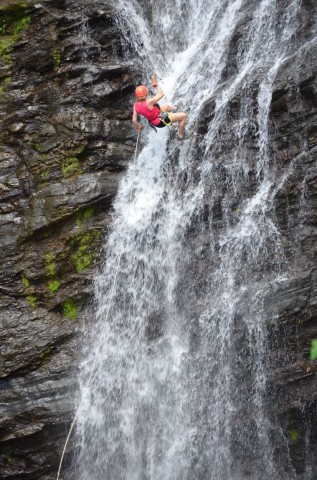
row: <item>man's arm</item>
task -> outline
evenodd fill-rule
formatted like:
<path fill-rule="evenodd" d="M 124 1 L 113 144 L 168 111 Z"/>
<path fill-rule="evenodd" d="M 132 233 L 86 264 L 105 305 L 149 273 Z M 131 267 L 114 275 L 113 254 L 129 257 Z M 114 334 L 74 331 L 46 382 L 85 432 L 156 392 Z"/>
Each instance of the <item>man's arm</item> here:
<path fill-rule="evenodd" d="M 156 103 L 163 98 L 164 94 L 164 93 L 160 86 L 157 86 L 157 94 L 153 97 L 147 100 L 147 105 L 149 109 L 152 109 L 155 103 Z"/>
<path fill-rule="evenodd" d="M 132 122 L 138 132 L 139 131 L 144 127 L 139 123 L 137 121 L 137 113 L 135 109 L 135 107 L 133 107 L 133 111 Z"/>

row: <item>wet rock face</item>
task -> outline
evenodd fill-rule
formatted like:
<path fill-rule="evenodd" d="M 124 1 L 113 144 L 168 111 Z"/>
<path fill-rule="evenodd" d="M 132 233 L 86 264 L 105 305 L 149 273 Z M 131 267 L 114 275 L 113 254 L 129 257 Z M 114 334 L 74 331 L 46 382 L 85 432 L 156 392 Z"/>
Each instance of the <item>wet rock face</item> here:
<path fill-rule="evenodd" d="M 0 375 L 1 379 L 0 400 L 0 478 L 55 479 L 61 450 L 73 412 L 76 368 L 80 325 L 92 315 L 91 294 L 92 275 L 97 266 L 100 246 L 107 232 L 109 210 L 121 176 L 135 147 L 135 134 L 131 127 L 130 94 L 133 90 L 131 66 L 123 56 L 122 41 L 116 22 L 116 13 L 110 1 L 47 1 L 39 3 L 0 2 L 0 189 L 0 256 L 1 293 L 0 302 Z"/>
<path fill-rule="evenodd" d="M 316 44 L 310 41 L 315 34 L 311 27 L 311 18 L 316 15 L 316 6 L 310 2 L 303 2 L 300 14 L 301 27 L 298 32 L 298 44 L 303 47 L 280 67 L 273 84 L 269 126 L 270 126 L 269 144 L 271 172 L 275 179 L 271 192 L 272 206 L 271 216 L 281 235 L 282 247 L 279 258 L 275 260 L 279 267 L 277 273 L 288 278 L 272 290 L 266 301 L 265 308 L 268 320 L 269 343 L 272 350 L 268 356 L 268 402 L 273 404 L 288 442 L 294 470 L 298 476 L 307 474 L 307 463 L 316 472 L 316 463 L 310 456 L 316 447 L 316 364 L 310 361 L 309 354 L 311 340 L 317 337 L 316 270 L 316 188 L 317 184 L 316 147 L 317 104 L 316 100 L 317 82 Z M 226 190 L 219 197 L 219 207 L 211 213 L 221 229 L 224 213 L 221 208 L 224 196 L 230 199 L 230 194 Z M 234 197 L 237 205 L 254 190 L 253 173 L 250 168 L 248 187 L 244 192 L 240 190 Z M 256 150 L 256 143 L 250 131 L 248 142 L 250 161 Z M 205 106 L 204 118 L 213 118 L 213 104 L 211 99 Z M 269 278 L 274 271 L 273 257 L 262 269 Z M 229 115 L 234 122 L 235 109 L 239 107 L 239 97 L 233 100 Z M 220 165 L 226 161 L 223 151 L 219 151 Z M 229 139 L 225 146 L 229 151 L 234 147 Z M 225 174 L 219 165 L 219 175 Z M 199 128 L 204 133 L 203 121 Z M 252 95 L 257 96 L 256 85 Z M 230 131 L 230 122 L 226 130 Z"/>
<path fill-rule="evenodd" d="M 307 473 L 304 465 L 311 464 L 315 476 L 317 471 L 317 465 L 311 454 L 315 449 L 317 444 L 316 433 L 316 401 L 317 373 L 316 362 L 311 362 L 309 355 L 311 340 L 317 338 L 317 271 L 316 267 L 317 253 L 316 247 L 317 233 L 317 164 L 316 160 L 317 146 L 317 46 L 312 42 L 307 44 L 280 69 L 274 83 L 271 111 L 271 145 L 272 155 L 276 159 L 280 182 L 274 202 L 277 224 L 283 236 L 284 243 L 285 266 L 289 279 L 275 291 L 270 298 L 268 308 L 274 311 L 273 323 L 278 326 L 272 348 L 274 365 L 270 381 L 282 419 L 281 422 L 290 441 L 290 452 L 295 470 L 298 475 Z M 316 6 L 309 2 L 303 2 L 303 21 L 307 20 L 307 29 L 302 31 L 305 35 L 305 40 L 310 40 L 309 29 L 311 16 L 316 14 Z"/>
<path fill-rule="evenodd" d="M 267 317 L 268 342 L 267 369 L 268 379 L 266 400 L 275 415 L 272 424 L 278 420 L 288 445 L 288 449 L 296 478 L 314 478 L 317 474 L 316 452 L 317 438 L 316 408 L 317 374 L 316 362 L 309 359 L 311 340 L 317 338 L 317 271 L 316 267 L 317 211 L 317 54 L 314 23 L 317 12 L 316 3 L 308 0 L 302 3 L 298 16 L 299 28 L 296 35 L 298 51 L 280 66 L 272 85 L 272 98 L 269 116 L 269 153 L 271 174 L 274 179 L 270 198 L 272 202 L 271 217 L 281 235 L 282 247 L 278 258 L 269 258 L 261 272 L 268 282 L 278 275 L 286 277 L 270 291 L 265 303 L 265 313 Z M 214 151 L 216 161 L 215 174 L 221 187 L 210 192 L 211 210 L 206 199 L 206 224 L 212 216 L 216 239 L 217 229 L 222 230 L 224 221 L 233 223 L 239 211 L 239 205 L 255 192 L 254 163 L 257 153 L 257 130 L 250 130 L 246 136 L 244 155 L 249 163 L 248 180 L 233 193 L 225 185 L 231 183 L 224 168 L 237 144 L 234 137 L 234 122 L 239 111 L 242 92 L 232 100 L 224 126 L 220 134 L 224 138 L 218 151 Z M 236 70 L 235 55 L 237 44 L 250 20 L 248 9 L 235 33 L 230 48 L 228 63 L 223 76 L 223 81 L 230 81 Z M 198 130 L 197 151 L 199 155 L 199 144 L 215 114 L 214 99 L 206 100 Z M 253 88 L 249 91 L 250 107 L 255 113 L 258 88 L 256 77 Z M 196 276 L 203 290 L 203 274 L 199 270 Z M 277 451 L 277 463 L 283 465 L 282 453 Z M 287 5 L 283 1 L 278 3 L 282 9 Z M 188 248 L 193 250 L 193 243 Z"/>

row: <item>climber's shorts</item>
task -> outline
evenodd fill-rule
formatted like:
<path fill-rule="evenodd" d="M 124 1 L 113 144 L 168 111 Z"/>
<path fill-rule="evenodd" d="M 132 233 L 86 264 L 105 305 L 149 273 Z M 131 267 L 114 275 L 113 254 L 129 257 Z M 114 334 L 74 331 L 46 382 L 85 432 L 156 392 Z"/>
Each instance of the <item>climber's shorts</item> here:
<path fill-rule="evenodd" d="M 160 117 L 159 115 L 160 121 L 161 122 L 157 125 L 155 126 L 158 128 L 162 128 L 166 126 L 171 126 L 172 124 L 172 120 L 170 117 L 168 112 L 161 112 Z"/>

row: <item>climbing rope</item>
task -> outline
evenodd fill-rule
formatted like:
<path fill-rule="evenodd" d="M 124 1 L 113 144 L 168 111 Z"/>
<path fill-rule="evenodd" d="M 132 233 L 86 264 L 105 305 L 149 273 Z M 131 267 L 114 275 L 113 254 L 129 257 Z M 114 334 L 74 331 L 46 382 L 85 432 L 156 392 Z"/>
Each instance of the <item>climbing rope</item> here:
<path fill-rule="evenodd" d="M 123 243 L 122 243 L 119 257 L 112 286 L 111 289 L 108 307 L 104 321 L 107 322 L 112 305 L 112 302 L 114 294 L 121 262 L 121 260 L 123 253 Z M 65 455 L 67 446 L 77 420 L 78 409 L 71 424 L 64 446 L 60 461 L 57 475 L 56 480 L 59 480 L 63 462 Z M 136 162 L 139 142 L 140 132 L 139 130 L 137 137 L 136 146 L 135 145 L 134 158 L 133 163 L 135 168 Z M 96 354 L 93 363 L 87 383 L 89 385 L 95 368 L 97 356 Z M 132 181 L 129 193 L 129 202 L 128 217 L 130 212 L 131 200 L 131 192 L 133 183 Z M 98 347 L 99 348 L 101 341 Z"/>

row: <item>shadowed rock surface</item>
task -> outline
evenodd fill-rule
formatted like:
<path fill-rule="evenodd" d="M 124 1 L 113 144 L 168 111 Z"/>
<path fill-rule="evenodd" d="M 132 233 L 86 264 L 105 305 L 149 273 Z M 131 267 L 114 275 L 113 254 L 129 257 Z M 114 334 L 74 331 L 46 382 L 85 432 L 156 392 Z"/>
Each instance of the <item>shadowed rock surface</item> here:
<path fill-rule="evenodd" d="M 61 451 L 74 410 L 77 360 L 79 345 L 78 325 L 93 320 L 91 300 L 93 271 L 97 267 L 101 248 L 109 223 L 109 210 L 121 176 L 134 150 L 136 133 L 131 129 L 129 96 L 133 89 L 131 66 L 123 57 L 122 40 L 116 24 L 116 14 L 110 2 L 77 1 L 61 1 L 29 2 L 26 7 L 17 2 L 1 2 L 0 24 L 5 29 L 0 39 L 0 193 L 1 224 L 0 235 L 1 254 L 0 381 L 0 478 L 12 479 L 23 478 L 55 478 Z"/>

